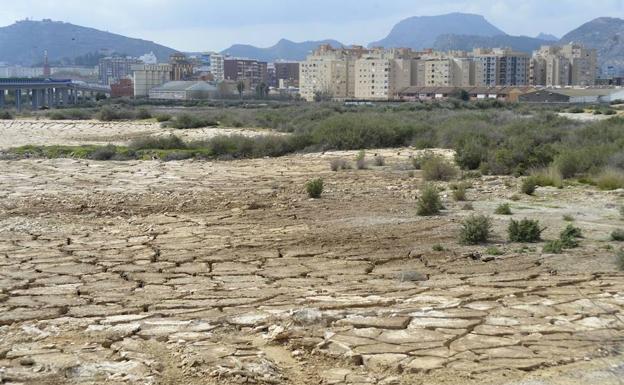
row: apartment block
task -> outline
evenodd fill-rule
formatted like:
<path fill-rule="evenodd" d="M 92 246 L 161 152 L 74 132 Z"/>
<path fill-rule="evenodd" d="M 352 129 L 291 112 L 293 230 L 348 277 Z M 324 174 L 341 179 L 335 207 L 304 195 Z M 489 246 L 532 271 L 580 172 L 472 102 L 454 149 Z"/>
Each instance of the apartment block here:
<path fill-rule="evenodd" d="M 531 60 L 531 71 L 530 80 L 532 85 L 552 86 L 590 86 L 595 85 L 597 76 L 597 54 L 595 49 L 587 49 L 580 45 L 576 44 L 570 44 L 563 46 L 542 46 L 539 51 L 535 51 Z"/>
<path fill-rule="evenodd" d="M 530 70 L 530 56 L 524 53 L 512 51 L 508 49 L 475 49 L 472 54 L 475 64 L 475 85 L 484 87 L 501 86 L 521 86 L 529 84 Z"/>
<path fill-rule="evenodd" d="M 375 99 L 386 100 L 393 99 L 400 89 L 411 86 L 411 60 L 404 58 L 399 51 L 391 51 L 376 50 L 372 52 L 364 55 L 355 61 L 355 87 L 354 96 L 358 99 Z"/>
<path fill-rule="evenodd" d="M 268 78 L 267 71 L 267 63 L 261 61 L 249 59 L 244 59 L 228 58 L 224 60 L 224 74 L 225 80 L 236 81 L 234 82 L 244 81 L 247 90 L 255 90 L 256 87 L 262 83 L 266 83 Z"/>
<path fill-rule="evenodd" d="M 300 64 L 300 94 L 302 98 L 308 101 L 314 101 L 318 94 L 335 99 L 347 99 L 355 97 L 355 61 L 370 51 L 358 46 L 350 48 L 341 48 L 335 49 L 328 45 L 322 45 L 306 58 L 308 59 Z"/>
<path fill-rule="evenodd" d="M 108 57 L 100 60 L 98 67 L 98 77 L 101 84 L 109 85 L 117 82 L 122 79 L 132 75 L 132 66 L 138 64 L 143 64 L 140 60 L 134 58 L 120 57 Z"/>
<path fill-rule="evenodd" d="M 474 84 L 474 64 L 471 59 L 462 57 L 458 58 L 450 57 L 445 58 L 423 59 L 414 61 L 416 70 L 412 77 L 412 85 L 435 87 L 453 87 L 470 86 Z"/>
<path fill-rule="evenodd" d="M 162 85 L 171 80 L 172 68 L 171 64 L 143 64 L 132 66 L 134 85 L 134 97 L 141 97 L 148 96 L 151 89 Z"/>
<path fill-rule="evenodd" d="M 276 84 L 278 88 L 299 87 L 300 65 L 298 62 L 274 62 Z"/>

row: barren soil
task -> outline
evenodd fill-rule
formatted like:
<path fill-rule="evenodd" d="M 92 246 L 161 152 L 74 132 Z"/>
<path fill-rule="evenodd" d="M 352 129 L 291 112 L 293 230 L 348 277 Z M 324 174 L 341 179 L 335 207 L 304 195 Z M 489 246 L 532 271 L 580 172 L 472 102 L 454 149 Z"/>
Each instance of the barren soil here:
<path fill-rule="evenodd" d="M 375 151 L 385 156 L 386 165 L 363 170 L 329 171 L 329 160 L 340 157 L 353 160 L 356 152 L 296 155 L 279 158 L 219 162 L 189 161 L 164 163 L 156 161 L 102 162 L 69 159 L 0 161 L 0 383 L 45 384 L 405 384 L 451 385 L 460 384 L 522 385 L 619 384 L 624 376 L 624 274 L 618 271 L 614 254 L 621 246 L 609 240 L 610 231 L 624 226 L 617 208 L 624 202 L 622 191 L 603 192 L 581 185 L 561 189 L 539 188 L 535 196 L 509 201 L 519 191 L 516 178 L 485 177 L 475 180 L 467 196 L 475 211 L 462 210 L 465 202 L 454 202 L 446 188 L 443 215 L 429 218 L 417 217 L 415 204 L 421 182 L 420 171 L 409 171 L 410 149 Z M 554 239 L 565 225 L 562 215 L 571 215 L 584 234 L 580 247 L 557 255 L 542 254 L 542 244 L 507 244 L 506 227 L 510 217 L 493 215 L 496 206 L 510 201 L 515 218 L 537 218 L 547 227 L 543 238 Z M 483 246 L 460 246 L 456 240 L 461 220 L 474 212 L 491 215 L 495 223 L 493 242 Z M 111 123 L 105 142 L 124 142 L 128 134 L 153 128 Z M 326 182 L 322 199 L 308 200 L 303 187 L 308 179 L 321 176 Z M 30 143 L 37 135 L 26 138 L 4 125 L 3 146 Z M 56 133 L 45 138 L 68 144 L 74 134 L 58 137 Z M 487 255 L 486 246 L 497 246 L 503 255 Z"/>

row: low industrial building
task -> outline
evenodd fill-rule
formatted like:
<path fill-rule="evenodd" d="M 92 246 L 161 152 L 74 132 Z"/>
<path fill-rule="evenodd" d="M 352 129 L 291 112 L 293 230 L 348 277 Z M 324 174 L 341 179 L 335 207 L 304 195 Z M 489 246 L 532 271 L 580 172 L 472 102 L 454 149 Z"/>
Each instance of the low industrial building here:
<path fill-rule="evenodd" d="M 585 88 L 581 89 L 575 88 L 562 88 L 560 89 L 543 89 L 528 93 L 520 96 L 518 101 L 526 103 L 555 104 L 589 104 L 610 103 L 619 100 L 624 100 L 624 88 Z"/>
<path fill-rule="evenodd" d="M 149 99 L 172 100 L 199 100 L 215 98 L 219 97 L 219 89 L 213 84 L 202 81 L 171 81 L 154 88 L 149 91 Z"/>
<path fill-rule="evenodd" d="M 458 95 L 464 90 L 468 93 L 470 100 L 475 101 L 489 99 L 494 99 L 511 102 L 517 102 L 520 96 L 536 89 L 532 87 L 426 87 L 412 86 L 401 90 L 398 94 L 399 99 L 406 101 L 443 100 Z"/>

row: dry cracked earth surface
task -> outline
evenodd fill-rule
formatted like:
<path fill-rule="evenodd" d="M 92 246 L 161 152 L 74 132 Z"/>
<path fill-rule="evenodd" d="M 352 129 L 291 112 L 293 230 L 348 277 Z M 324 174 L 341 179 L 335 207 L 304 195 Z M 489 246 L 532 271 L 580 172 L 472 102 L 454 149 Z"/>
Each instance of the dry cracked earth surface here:
<path fill-rule="evenodd" d="M 510 385 L 621 384 L 624 378 L 624 274 L 617 269 L 609 233 L 623 225 L 617 209 L 624 201 L 622 191 L 602 192 L 583 186 L 538 189 L 536 196 L 509 201 L 518 189 L 516 179 L 491 177 L 475 179 L 467 195 L 476 212 L 492 215 L 495 224 L 493 242 L 502 255 L 487 255 L 486 246 L 466 247 L 456 243 L 460 220 L 471 213 L 444 193 L 445 210 L 439 217 L 416 217 L 415 201 L 421 181 L 419 172 L 408 171 L 410 149 L 378 151 L 385 156 L 386 165 L 365 170 L 329 171 L 329 160 L 341 157 L 353 159 L 355 153 L 305 154 L 279 158 L 219 162 L 189 161 L 164 163 L 156 161 L 98 162 L 87 160 L 0 160 L 0 383 L 11 384 L 482 384 Z M 505 228 L 510 218 L 492 214 L 501 202 L 511 202 L 514 218 L 537 218 L 547 227 L 544 238 L 553 240 L 565 224 L 561 216 L 570 214 L 585 234 L 580 247 L 558 255 L 542 254 L 541 245 L 507 244 Z M 305 180 L 323 176 L 326 188 L 321 200 L 309 200 L 303 190 Z"/>

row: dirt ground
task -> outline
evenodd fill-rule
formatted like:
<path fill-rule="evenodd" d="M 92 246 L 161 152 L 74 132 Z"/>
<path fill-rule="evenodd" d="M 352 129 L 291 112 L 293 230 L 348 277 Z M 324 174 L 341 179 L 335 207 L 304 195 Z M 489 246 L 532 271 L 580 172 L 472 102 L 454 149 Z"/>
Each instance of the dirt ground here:
<path fill-rule="evenodd" d="M 618 209 L 624 202 L 623 191 L 603 192 L 581 185 L 561 189 L 539 188 L 534 196 L 511 200 L 518 192 L 518 180 L 510 177 L 485 177 L 473 180 L 467 197 L 473 209 L 451 199 L 447 183 L 443 197 L 446 208 L 440 216 L 425 218 L 416 216 L 416 200 L 422 182 L 420 172 L 409 169 L 411 149 L 368 151 L 369 160 L 376 153 L 384 155 L 386 165 L 332 172 L 328 163 L 335 158 L 355 159 L 355 152 L 294 155 L 280 158 L 216 162 L 197 161 L 165 162 L 151 161 L 103 162 L 72 159 L 0 161 L 0 383 L 43 384 L 472 384 L 509 385 L 620 384 L 624 376 L 624 273 L 618 271 L 614 254 L 621 246 L 609 240 L 610 231 L 624 226 Z M 536 218 L 545 226 L 544 239 L 555 239 L 567 223 L 562 216 L 571 215 L 584 234 L 580 247 L 557 255 L 542 254 L 542 244 L 513 244 L 506 241 L 507 216 L 494 215 L 496 206 L 509 201 L 515 218 Z M 489 245 L 469 247 L 457 244 L 461 219 L 475 212 L 493 216 L 494 238 Z M 308 200 L 303 187 L 307 179 L 322 177 L 326 186 L 321 200 Z M 22 144 L 24 139 L 4 126 L 4 132 Z M 486 248 L 496 246 L 503 255 L 487 255 Z M 115 136 L 126 128 L 110 125 Z M 74 134 L 75 141 L 90 141 Z"/>
<path fill-rule="evenodd" d="M 58 121 L 26 119 L 18 120 L 0 120 L 0 149 L 28 145 L 74 145 L 93 144 L 104 145 L 109 144 L 122 145 L 133 139 L 148 136 L 158 136 L 175 134 L 185 140 L 198 140 L 207 139 L 221 134 L 228 135 L 236 134 L 252 136 L 266 134 L 267 130 L 255 130 L 232 128 L 205 128 L 178 130 L 161 127 L 160 123 L 149 120 L 137 122 L 104 122 L 93 120 L 82 120 L 74 121 L 68 120 Z"/>

